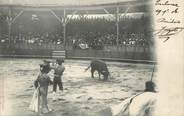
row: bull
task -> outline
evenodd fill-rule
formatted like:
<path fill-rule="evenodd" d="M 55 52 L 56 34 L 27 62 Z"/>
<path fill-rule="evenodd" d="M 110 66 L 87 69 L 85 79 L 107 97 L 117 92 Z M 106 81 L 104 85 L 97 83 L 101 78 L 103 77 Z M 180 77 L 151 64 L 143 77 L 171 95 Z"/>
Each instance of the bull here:
<path fill-rule="evenodd" d="M 107 80 L 109 76 L 109 72 L 106 64 L 104 61 L 95 59 L 96 60 L 92 60 L 90 64 L 85 70 L 86 72 L 91 66 L 91 77 L 94 78 L 94 72 L 97 71 L 99 75 L 99 79 L 102 79 L 100 78 L 101 74 L 104 76 L 103 80 Z"/>

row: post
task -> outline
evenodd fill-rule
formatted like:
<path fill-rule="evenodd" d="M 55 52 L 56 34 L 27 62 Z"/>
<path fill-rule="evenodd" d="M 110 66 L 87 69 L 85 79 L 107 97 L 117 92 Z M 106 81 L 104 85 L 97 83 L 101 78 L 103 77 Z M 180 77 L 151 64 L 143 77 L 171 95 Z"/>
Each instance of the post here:
<path fill-rule="evenodd" d="M 117 49 L 119 45 L 119 7 L 117 5 L 116 10 L 116 37 Z"/>
<path fill-rule="evenodd" d="M 66 46 L 65 43 L 66 45 L 66 36 L 65 38 L 66 34 L 66 19 L 65 14 L 66 16 L 65 10 L 64 8 L 63 14 L 62 21 L 61 18 L 57 16 L 55 12 L 52 10 L 49 11 L 51 12 L 53 16 L 55 16 L 56 19 L 62 24 L 63 28 L 63 32 L 64 46 L 64 50 Z"/>
<path fill-rule="evenodd" d="M 63 14 L 64 12 L 63 17 L 63 32 L 64 46 L 64 50 L 66 50 L 66 12 L 64 8 Z"/>
<path fill-rule="evenodd" d="M 8 22 L 8 33 L 9 45 L 10 47 L 11 41 L 11 22 Z"/>
<path fill-rule="evenodd" d="M 8 19 L 7 17 L 8 29 L 8 33 L 9 45 L 10 47 L 11 41 L 11 26 L 12 22 L 11 24 L 12 19 L 11 12 L 11 8 L 9 8 Z"/>
<path fill-rule="evenodd" d="M 23 10 L 18 13 L 18 15 L 16 15 L 13 19 L 12 16 L 12 11 L 11 10 L 13 9 L 9 8 L 8 19 L 7 17 L 8 28 L 8 32 L 9 46 L 11 43 L 11 33 L 12 25 L 19 16 L 21 16 L 21 15 L 23 12 Z"/>

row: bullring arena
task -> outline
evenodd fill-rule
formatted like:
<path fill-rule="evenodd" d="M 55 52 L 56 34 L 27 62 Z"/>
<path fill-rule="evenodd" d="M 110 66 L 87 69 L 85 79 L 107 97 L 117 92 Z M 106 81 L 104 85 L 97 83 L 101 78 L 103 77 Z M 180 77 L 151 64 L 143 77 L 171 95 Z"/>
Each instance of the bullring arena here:
<path fill-rule="evenodd" d="M 57 58 L 65 58 L 64 66 L 66 68 L 62 78 L 63 82 L 64 90 L 62 94 L 62 99 L 56 102 L 52 102 L 52 86 L 49 87 L 48 96 L 48 107 L 54 109 L 54 111 L 44 115 L 47 116 L 110 116 L 110 112 L 109 107 L 120 103 L 124 100 L 132 96 L 143 92 L 145 88 L 145 82 L 152 80 L 156 61 L 155 58 L 155 47 L 153 37 L 149 30 L 152 30 L 151 17 L 149 9 L 150 5 L 149 1 L 134 0 L 128 1 L 121 0 L 118 2 L 103 2 L 86 4 L 82 2 L 70 4 L 70 3 L 53 5 L 54 4 L 37 4 L 30 2 L 20 4 L 18 1 L 14 3 L 9 3 L 5 1 L 0 2 L 0 13 L 1 19 L 0 26 L 3 27 L 0 31 L 0 61 L 1 89 L 1 93 L 3 93 L 1 97 L 1 110 L 3 109 L 2 114 L 10 116 L 34 116 L 39 114 L 33 112 L 28 109 L 34 90 L 33 82 L 38 76 L 40 69 L 39 65 L 45 59 L 53 61 Z M 105 60 L 110 73 L 110 78 L 106 81 L 98 80 L 98 74 L 95 72 L 95 79 L 91 78 L 90 71 L 83 71 L 90 65 L 90 60 L 95 58 Z M 49 72 L 51 79 L 54 77 L 53 72 Z"/>
<path fill-rule="evenodd" d="M 62 95 L 62 100 L 56 102 L 52 102 L 52 88 L 50 85 L 49 89 L 48 102 L 50 107 L 54 109 L 54 116 L 66 115 L 67 116 L 93 116 L 98 115 L 98 112 L 110 106 L 112 106 L 121 102 L 125 99 L 133 95 L 143 92 L 145 86 L 145 82 L 150 80 L 152 73 L 153 69 L 153 65 L 147 64 L 137 64 L 127 63 L 111 62 L 107 62 L 111 75 L 110 79 L 106 82 L 98 80 L 97 73 L 94 80 L 91 77 L 90 71 L 84 72 L 84 69 L 89 65 L 89 61 L 71 60 L 66 60 L 64 64 L 66 67 L 66 71 L 63 76 L 64 91 Z M 37 76 L 39 72 L 39 63 L 42 63 L 42 60 L 38 59 L 1 59 L 1 73 L 1 77 L 4 77 L 4 96 L 5 94 L 4 102 L 8 104 L 5 104 L 5 108 L 12 110 L 8 111 L 7 109 L 7 113 L 12 113 L 9 115 L 20 116 L 35 116 L 35 113 L 28 110 L 28 107 L 32 97 L 34 91 L 33 82 Z"/>

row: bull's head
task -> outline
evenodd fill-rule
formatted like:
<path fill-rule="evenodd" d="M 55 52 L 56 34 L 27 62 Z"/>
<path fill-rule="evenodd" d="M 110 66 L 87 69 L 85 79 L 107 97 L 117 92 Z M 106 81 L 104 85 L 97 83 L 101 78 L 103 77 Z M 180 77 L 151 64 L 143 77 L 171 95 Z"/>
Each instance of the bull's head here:
<path fill-rule="evenodd" d="M 104 75 L 104 80 L 107 80 L 109 75 L 109 72 L 107 71 L 102 71 L 103 77 Z"/>

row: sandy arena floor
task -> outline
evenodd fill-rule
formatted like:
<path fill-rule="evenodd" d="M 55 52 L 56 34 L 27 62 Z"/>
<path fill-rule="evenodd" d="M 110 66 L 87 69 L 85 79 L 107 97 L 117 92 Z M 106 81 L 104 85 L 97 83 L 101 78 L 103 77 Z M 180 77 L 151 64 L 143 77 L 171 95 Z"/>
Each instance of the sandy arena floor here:
<path fill-rule="evenodd" d="M 109 69 L 111 73 L 111 78 L 106 82 L 100 81 L 97 77 L 97 73 L 95 79 L 91 78 L 90 70 L 84 73 L 84 69 L 89 65 L 89 61 L 70 60 L 66 60 L 64 64 L 66 68 L 63 77 L 64 91 L 62 95 L 62 100 L 54 102 L 52 100 L 52 86 L 49 87 L 48 104 L 50 108 L 54 109 L 54 113 L 53 111 L 52 114 L 47 114 L 50 116 L 95 116 L 98 111 L 105 108 L 119 103 L 123 100 L 132 95 L 142 92 L 144 89 L 144 83 L 150 79 L 153 68 L 153 65 L 147 64 L 135 64 L 127 63 L 111 62 L 107 62 Z M 4 91 L 4 110 L 5 112 L 3 116 L 34 116 L 38 114 L 29 111 L 28 107 L 34 91 L 33 82 L 37 77 L 39 73 L 39 65 L 43 61 L 40 59 L 9 59 L 1 58 L 0 61 L 1 89 L 2 87 L 5 89 L 0 91 L 2 92 Z M 51 71 L 51 73 L 51 79 L 53 76 Z"/>

